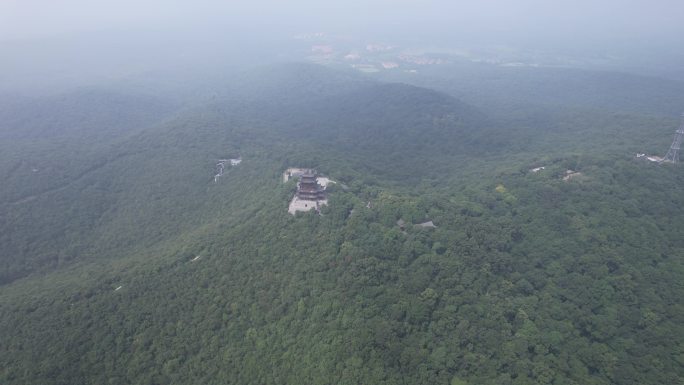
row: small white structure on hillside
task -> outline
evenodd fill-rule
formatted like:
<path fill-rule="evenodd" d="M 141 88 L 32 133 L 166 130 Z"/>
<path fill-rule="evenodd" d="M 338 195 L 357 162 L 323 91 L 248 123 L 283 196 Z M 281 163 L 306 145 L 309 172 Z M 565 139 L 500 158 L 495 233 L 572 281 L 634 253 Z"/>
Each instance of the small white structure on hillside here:
<path fill-rule="evenodd" d="M 437 226 L 431 220 L 426 222 L 418 224 L 416 225 L 423 228 L 436 228 Z"/>
<path fill-rule="evenodd" d="M 659 163 L 663 161 L 663 158 L 658 156 L 654 156 L 648 155 L 644 153 L 637 153 L 636 156 L 637 159 L 645 159 L 651 162 L 654 162 Z"/>
<path fill-rule="evenodd" d="M 581 172 L 568 169 L 569 170 L 566 170 L 565 174 L 562 178 L 562 180 L 567 182 L 568 181 L 572 179 L 582 175 L 582 173 Z"/>
<path fill-rule="evenodd" d="M 284 171 L 283 176 L 283 181 L 284 183 L 288 182 L 291 178 L 298 178 L 306 172 L 308 171 L 308 169 L 302 168 L 289 168 Z"/>
<path fill-rule="evenodd" d="M 239 165 L 242 161 L 241 157 L 237 157 L 239 158 L 225 159 L 219 159 L 217 164 L 216 165 L 216 174 L 214 177 L 214 183 L 218 183 L 219 178 L 223 176 L 225 168 L 226 163 L 229 163 L 231 166 L 235 166 Z"/>

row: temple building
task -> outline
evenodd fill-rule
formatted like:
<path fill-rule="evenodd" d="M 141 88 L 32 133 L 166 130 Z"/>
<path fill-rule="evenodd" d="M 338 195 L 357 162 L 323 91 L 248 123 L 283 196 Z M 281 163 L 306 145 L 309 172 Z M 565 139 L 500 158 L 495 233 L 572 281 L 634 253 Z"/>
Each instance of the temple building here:
<path fill-rule="evenodd" d="M 298 211 L 308 211 L 314 209 L 318 211 L 322 205 L 327 205 L 326 188 L 329 183 L 334 183 L 327 178 L 318 176 L 314 170 L 308 169 L 288 169 L 283 176 L 285 181 L 292 177 L 298 177 L 299 179 L 295 195 L 289 205 L 288 212 L 294 215 Z"/>
<path fill-rule="evenodd" d="M 297 197 L 302 200 L 313 200 L 311 201 L 325 200 L 325 190 L 318 183 L 316 174 L 311 170 L 307 170 L 309 171 L 301 175 L 297 190 Z"/>

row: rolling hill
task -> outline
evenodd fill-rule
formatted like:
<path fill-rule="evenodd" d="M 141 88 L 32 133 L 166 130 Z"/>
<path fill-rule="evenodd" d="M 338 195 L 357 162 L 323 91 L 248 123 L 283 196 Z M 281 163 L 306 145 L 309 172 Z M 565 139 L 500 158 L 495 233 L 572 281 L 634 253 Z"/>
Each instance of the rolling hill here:
<path fill-rule="evenodd" d="M 679 167 L 638 162 L 631 153 L 638 148 L 658 149 L 677 122 L 662 110 L 620 112 L 599 106 L 550 107 L 531 97 L 510 123 L 443 92 L 401 83 L 388 83 L 316 66 L 294 64 L 254 71 L 196 102 L 181 106 L 134 96 L 80 96 L 68 102 L 57 96 L 41 101 L 4 102 L 3 113 L 37 131 L 3 146 L 3 165 L 8 165 L 0 189 L 0 382 L 11 384 L 329 383 L 672 384 L 682 377 L 684 310 L 681 305 L 684 245 L 678 231 L 684 224 L 684 201 L 679 191 L 684 175 Z M 322 213 L 287 214 L 287 204 L 296 186 L 282 183 L 281 172 L 291 166 L 313 167 L 337 181 Z M 47 170 L 65 170 L 40 180 L 25 156 L 38 148 Z M 214 182 L 217 159 L 241 156 L 243 161 Z M 46 111 L 23 119 L 18 111 Z M 47 131 L 56 136 L 45 142 L 35 141 Z M 437 228 L 413 226 L 430 219 Z M 568 168 L 580 173 L 565 181 Z"/>

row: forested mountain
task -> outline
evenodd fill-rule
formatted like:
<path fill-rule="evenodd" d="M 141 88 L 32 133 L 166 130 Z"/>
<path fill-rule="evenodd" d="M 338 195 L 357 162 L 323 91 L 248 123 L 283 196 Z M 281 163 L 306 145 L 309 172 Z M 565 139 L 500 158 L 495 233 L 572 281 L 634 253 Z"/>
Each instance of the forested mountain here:
<path fill-rule="evenodd" d="M 5 139 L 17 139 L 29 137 L 33 139 L 84 136 L 97 136 L 102 140 L 155 123 L 175 109 L 176 105 L 166 100 L 132 94 L 126 94 L 91 88 L 85 88 L 63 94 L 34 97 L 26 97 L 7 95 L 2 100 L 0 135 Z"/>
<path fill-rule="evenodd" d="M 449 65 L 422 69 L 416 73 L 385 72 L 378 75 L 382 79 L 393 81 L 400 79 L 405 82 L 435 89 L 460 98 L 477 106 L 487 107 L 490 114 L 502 114 L 506 116 L 522 108 L 527 108 L 531 105 L 562 108 L 589 108 L 646 114 L 679 115 L 684 103 L 684 82 L 666 79 L 616 72 L 566 68 L 523 66 L 506 66 L 455 61 Z"/>
<path fill-rule="evenodd" d="M 426 83 L 407 74 L 392 83 L 312 65 L 291 64 L 242 73 L 239 79 L 225 81 L 193 102 L 178 103 L 178 99 L 90 90 L 35 100 L 4 100 L 0 109 L 3 119 L 1 156 L 0 215 L 0 382 L 10 384 L 228 384 L 415 384 L 675 384 L 684 376 L 684 308 L 682 304 L 684 200 L 684 169 L 633 159 L 636 151 L 665 151 L 678 122 L 670 106 L 633 109 L 633 101 L 619 98 L 634 80 L 611 74 L 616 98 L 609 98 L 612 87 L 567 89 L 548 85 L 566 82 L 549 71 L 515 78 L 506 68 L 497 73 L 509 87 L 483 87 L 478 95 L 463 87 L 464 98 L 456 98 L 463 74 L 441 75 L 439 91 L 405 83 Z M 296 185 L 281 182 L 285 167 L 313 167 L 336 181 L 321 213 L 287 214 L 287 205 Z M 481 102 L 491 97 L 494 102 L 527 98 L 506 121 Z M 640 78 L 651 94 L 665 100 L 680 87 Z M 517 95 L 532 79 L 555 90 L 540 98 Z M 243 160 L 214 180 L 216 161 L 235 157 Z M 564 103 L 583 94 L 585 103 Z M 414 226 L 431 220 L 437 228 Z M 478 76 L 491 76 L 489 67 Z"/>

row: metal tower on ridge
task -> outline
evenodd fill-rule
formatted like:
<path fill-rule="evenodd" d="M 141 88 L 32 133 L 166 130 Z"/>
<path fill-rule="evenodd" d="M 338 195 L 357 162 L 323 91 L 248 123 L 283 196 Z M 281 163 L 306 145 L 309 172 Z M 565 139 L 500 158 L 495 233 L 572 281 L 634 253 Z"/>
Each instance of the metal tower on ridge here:
<path fill-rule="evenodd" d="M 677 130 L 672 144 L 669 150 L 666 154 L 661 161 L 662 162 L 679 163 L 680 150 L 682 142 L 684 138 L 684 113 L 680 116 L 682 116 L 682 122 L 680 126 Z"/>

